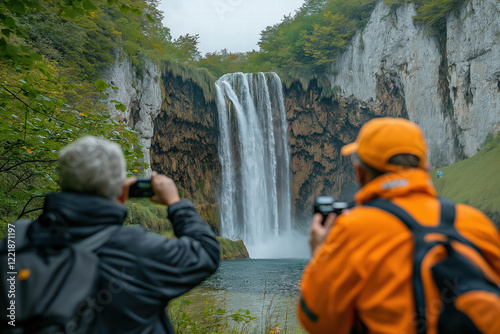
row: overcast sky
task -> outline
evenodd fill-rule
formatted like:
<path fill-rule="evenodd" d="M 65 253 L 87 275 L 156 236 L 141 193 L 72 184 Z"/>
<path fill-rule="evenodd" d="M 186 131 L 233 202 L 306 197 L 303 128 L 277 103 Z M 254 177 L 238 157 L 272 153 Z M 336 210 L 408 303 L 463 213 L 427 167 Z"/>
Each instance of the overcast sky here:
<path fill-rule="evenodd" d="M 257 43 L 260 38 L 260 32 L 270 25 L 280 22 L 284 16 L 295 12 L 305 0 L 161 0 L 160 10 L 164 13 L 164 25 L 171 29 L 172 38 L 188 33 L 192 35 L 198 34 L 200 38 L 199 49 L 203 56 L 206 52 L 218 51 L 225 48 L 232 52 L 245 52 L 259 49 Z"/>

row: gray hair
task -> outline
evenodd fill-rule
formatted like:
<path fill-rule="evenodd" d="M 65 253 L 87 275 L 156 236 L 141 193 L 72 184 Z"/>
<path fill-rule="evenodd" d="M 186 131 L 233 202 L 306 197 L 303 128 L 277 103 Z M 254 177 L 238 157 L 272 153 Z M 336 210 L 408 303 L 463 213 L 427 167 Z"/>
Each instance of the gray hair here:
<path fill-rule="evenodd" d="M 91 136 L 84 136 L 61 150 L 58 159 L 59 180 L 62 191 L 71 191 L 99 196 L 104 198 L 113 200 L 121 195 L 123 182 L 126 176 L 126 166 L 123 153 L 119 145 L 110 141 Z"/>

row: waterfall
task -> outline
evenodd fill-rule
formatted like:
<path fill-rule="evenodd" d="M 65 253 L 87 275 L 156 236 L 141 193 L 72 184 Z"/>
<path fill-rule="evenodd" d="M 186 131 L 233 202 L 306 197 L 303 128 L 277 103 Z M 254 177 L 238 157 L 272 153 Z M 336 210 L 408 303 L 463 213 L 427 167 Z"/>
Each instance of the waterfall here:
<path fill-rule="evenodd" d="M 276 73 L 262 73 L 252 74 L 234 73 L 224 75 L 216 82 L 217 102 L 219 117 L 219 136 L 218 151 L 222 169 L 222 183 L 220 196 L 221 230 L 223 236 L 234 240 L 242 239 L 248 247 L 268 238 L 276 237 L 291 231 L 290 176 L 290 150 L 287 138 L 287 124 L 281 80 Z"/>

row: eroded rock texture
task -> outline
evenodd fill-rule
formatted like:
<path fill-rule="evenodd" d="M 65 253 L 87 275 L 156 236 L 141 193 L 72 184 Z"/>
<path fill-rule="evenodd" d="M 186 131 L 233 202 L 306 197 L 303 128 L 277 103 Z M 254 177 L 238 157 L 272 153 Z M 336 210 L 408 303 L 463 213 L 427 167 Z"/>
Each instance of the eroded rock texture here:
<path fill-rule="evenodd" d="M 220 176 L 220 165 L 217 150 L 217 112 L 215 103 L 205 101 L 201 88 L 190 80 L 184 82 L 181 77 L 174 76 L 170 73 L 165 73 L 162 77 L 164 88 L 162 92 L 163 100 L 161 111 L 154 121 L 154 133 L 151 148 L 151 161 L 153 170 L 173 178 L 176 182 L 182 197 L 192 199 L 198 203 L 208 203 L 198 207 L 206 220 L 217 230 L 215 222 L 218 218 L 215 212 L 215 195 Z"/>
<path fill-rule="evenodd" d="M 353 195 L 357 188 L 351 158 L 340 156 L 340 150 L 342 146 L 355 140 L 361 126 L 372 118 L 381 116 L 408 117 L 399 81 L 389 73 L 377 77 L 377 103 L 363 103 L 353 98 L 320 98 L 320 91 L 313 81 L 308 90 L 304 91 L 298 83 L 292 85 L 290 89 L 285 89 L 285 106 L 289 123 L 289 136 L 291 148 L 292 192 L 292 207 L 295 211 L 295 216 L 302 217 L 310 215 L 314 198 L 320 195 L 332 195 L 340 200 L 352 200 Z"/>

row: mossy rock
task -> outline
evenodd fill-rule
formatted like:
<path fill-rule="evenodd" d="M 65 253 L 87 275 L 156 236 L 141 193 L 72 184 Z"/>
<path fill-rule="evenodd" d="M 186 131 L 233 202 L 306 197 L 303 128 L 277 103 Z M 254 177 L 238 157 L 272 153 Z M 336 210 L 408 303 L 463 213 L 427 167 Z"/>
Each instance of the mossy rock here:
<path fill-rule="evenodd" d="M 246 259 L 250 258 L 248 252 L 242 240 L 234 241 L 229 240 L 221 237 L 217 237 L 220 244 L 221 250 L 221 256 L 222 260 L 229 260 Z"/>

